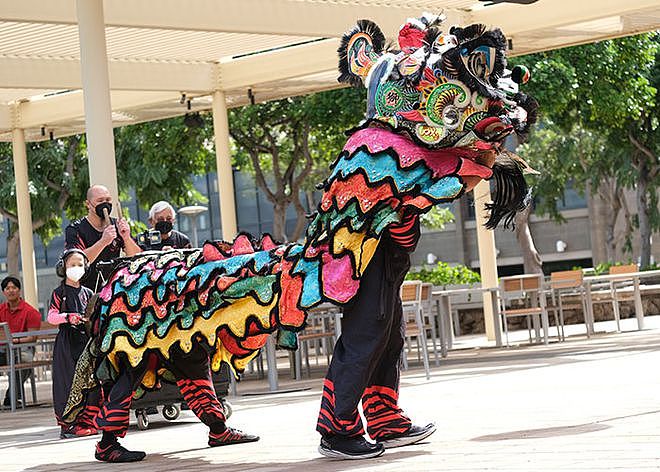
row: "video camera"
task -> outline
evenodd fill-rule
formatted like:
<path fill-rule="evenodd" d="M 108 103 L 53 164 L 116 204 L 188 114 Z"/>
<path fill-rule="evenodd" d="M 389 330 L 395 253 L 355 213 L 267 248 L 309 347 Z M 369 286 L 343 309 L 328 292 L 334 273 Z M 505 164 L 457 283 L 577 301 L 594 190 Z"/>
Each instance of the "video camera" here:
<path fill-rule="evenodd" d="M 138 245 L 146 248 L 146 250 L 150 250 L 155 245 L 159 245 L 162 241 L 162 236 L 160 232 L 155 230 L 148 230 L 138 234 L 137 239 Z"/>

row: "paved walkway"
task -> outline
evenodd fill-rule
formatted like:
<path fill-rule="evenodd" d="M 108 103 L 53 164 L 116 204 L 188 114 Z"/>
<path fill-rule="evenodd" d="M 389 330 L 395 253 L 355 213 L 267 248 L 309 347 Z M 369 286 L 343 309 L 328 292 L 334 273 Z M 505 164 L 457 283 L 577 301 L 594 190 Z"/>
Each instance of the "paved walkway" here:
<path fill-rule="evenodd" d="M 16 413 L 0 412 L 0 470 L 50 471 L 55 470 L 210 470 L 274 472 L 287 471 L 403 471 L 622 471 L 660 470 L 660 317 L 647 317 L 647 330 L 599 335 L 587 341 L 582 335 L 560 344 L 499 349 L 472 348 L 453 351 L 440 367 L 434 368 L 429 382 L 420 370 L 407 371 L 402 379 L 401 404 L 414 420 L 438 422 L 438 431 L 423 444 L 389 451 L 378 459 L 343 462 L 324 459 L 317 454 L 318 437 L 314 429 L 320 394 L 320 379 L 296 383 L 281 382 L 281 387 L 306 385 L 309 390 L 277 395 L 241 396 L 231 400 L 235 412 L 229 424 L 262 435 L 258 443 L 211 449 L 206 447 L 206 429 L 188 411 L 172 424 L 153 415 L 150 430 L 140 432 L 133 426 L 124 441 L 126 447 L 145 450 L 149 455 L 143 463 L 118 467 L 95 462 L 92 457 L 94 438 L 60 440 L 49 408 L 30 408 Z M 259 389 L 264 384 L 242 383 L 238 392 Z M 626 320 L 622 329 L 635 329 L 634 320 Z"/>

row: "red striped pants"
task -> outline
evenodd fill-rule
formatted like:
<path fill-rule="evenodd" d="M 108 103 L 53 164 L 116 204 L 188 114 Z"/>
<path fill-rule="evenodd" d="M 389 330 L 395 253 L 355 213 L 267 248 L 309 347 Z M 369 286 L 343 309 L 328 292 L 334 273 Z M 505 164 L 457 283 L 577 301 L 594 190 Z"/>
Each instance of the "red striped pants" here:
<path fill-rule="evenodd" d="M 170 360 L 164 363 L 166 368 L 174 374 L 184 399 L 198 418 L 210 428 L 211 432 L 218 433 L 225 430 L 225 418 L 222 406 L 217 397 L 212 381 L 208 355 L 201 346 L 195 345 L 189 354 L 185 354 L 177 348 L 171 353 Z M 124 437 L 129 425 L 129 413 L 134 390 L 138 387 L 144 374 L 144 368 L 125 369 L 106 395 L 106 400 L 102 406 L 95 420 L 96 427 L 105 432 L 111 432 L 118 437 Z"/>
<path fill-rule="evenodd" d="M 381 439 L 393 434 L 407 431 L 412 423 L 398 406 L 399 364 L 404 341 L 402 333 L 402 312 L 399 288 L 410 265 L 409 255 L 387 241 L 381 242 L 361 281 L 359 292 L 349 306 L 345 308 L 342 320 L 342 334 L 335 347 L 332 360 L 325 380 L 316 431 L 325 436 L 334 435 L 354 436 L 363 435 L 365 431 L 362 420 L 358 412 L 358 404 L 362 402 L 367 431 L 372 439 Z"/>

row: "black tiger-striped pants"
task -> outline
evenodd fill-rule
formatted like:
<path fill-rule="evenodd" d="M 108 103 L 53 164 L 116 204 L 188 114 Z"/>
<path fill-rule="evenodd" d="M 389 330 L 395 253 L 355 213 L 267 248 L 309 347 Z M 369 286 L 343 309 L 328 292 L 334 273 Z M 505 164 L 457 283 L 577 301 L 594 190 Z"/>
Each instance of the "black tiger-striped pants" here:
<path fill-rule="evenodd" d="M 183 353 L 178 347 L 171 353 L 169 361 L 164 366 L 174 374 L 179 388 L 184 399 L 198 418 L 209 427 L 212 433 L 219 433 L 225 430 L 225 418 L 223 408 L 216 395 L 212 380 L 208 355 L 204 348 L 195 344 L 190 353 Z M 124 437 L 129 425 L 129 414 L 133 393 L 140 383 L 144 374 L 144 368 L 139 369 L 125 369 L 106 395 L 106 399 L 95 419 L 95 425 L 100 431 L 113 433 L 117 437 Z"/>
<path fill-rule="evenodd" d="M 325 379 L 319 416 L 316 430 L 324 436 L 341 435 L 350 437 L 363 435 L 365 430 L 358 411 L 358 403 L 362 402 L 367 431 L 372 439 L 382 439 L 394 434 L 407 431 L 412 423 L 398 406 L 399 366 L 404 340 L 402 330 L 402 311 L 399 289 L 410 266 L 409 254 L 386 238 L 379 245 L 361 281 L 359 290 L 354 300 L 344 310 L 342 321 L 342 333 L 335 347 L 332 360 Z"/>

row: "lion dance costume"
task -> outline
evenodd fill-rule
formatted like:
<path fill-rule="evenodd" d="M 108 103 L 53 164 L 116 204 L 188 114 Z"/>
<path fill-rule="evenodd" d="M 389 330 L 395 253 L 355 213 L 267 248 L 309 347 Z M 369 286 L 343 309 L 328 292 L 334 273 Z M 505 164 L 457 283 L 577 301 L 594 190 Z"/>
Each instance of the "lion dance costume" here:
<path fill-rule="evenodd" d="M 321 188 L 323 193 L 303 244 L 277 245 L 268 235 L 257 241 L 243 233 L 232 242 L 206 242 L 201 249 L 139 255 L 120 264 L 101 293 L 97 304 L 97 333 L 78 366 L 78 377 L 66 410 L 71 418 L 82 408 L 84 390 L 102 382 L 111 385 L 96 425 L 121 437 L 126 431 L 132 391 L 157 388 L 161 380 L 175 381 L 196 415 L 211 428 L 210 442 L 228 431 L 210 380 L 209 367 L 217 371 L 223 361 L 241 372 L 275 330 L 281 346 L 295 348 L 295 333 L 304 328 L 307 310 L 325 301 L 344 307 L 342 329 L 325 382 L 317 429 L 322 434 L 321 453 L 335 457 L 372 457 L 381 453 L 384 446 L 363 442 L 365 429 L 357 407 L 361 400 L 369 436 L 383 444 L 401 445 L 421 430 L 426 435 L 432 428 L 416 428 L 397 406 L 400 355 L 403 345 L 401 329 L 402 310 L 398 292 L 419 237 L 419 216 L 437 204 L 456 199 L 484 178 L 494 180 L 494 195 L 487 227 L 510 224 L 516 212 L 525 208 L 528 196 L 520 161 L 502 149 L 505 137 L 514 132 L 524 136 L 535 119 L 536 101 L 517 91 L 517 84 L 526 82 L 528 72 L 523 68 L 506 69 L 506 40 L 501 32 L 477 25 L 441 32 L 441 18 L 426 14 L 421 19 L 411 19 L 400 28 L 398 49 L 385 50 L 385 37 L 375 23 L 363 19 L 343 37 L 339 51 L 340 81 L 367 88 L 367 119 L 353 131 Z"/>

